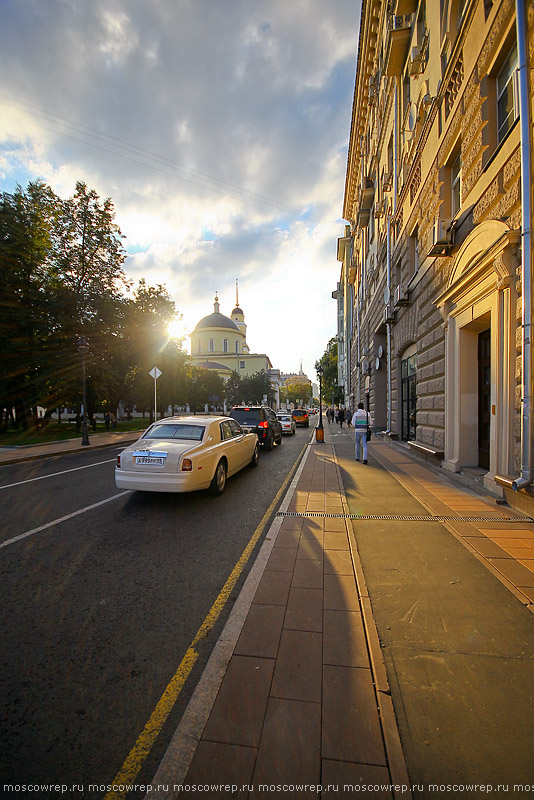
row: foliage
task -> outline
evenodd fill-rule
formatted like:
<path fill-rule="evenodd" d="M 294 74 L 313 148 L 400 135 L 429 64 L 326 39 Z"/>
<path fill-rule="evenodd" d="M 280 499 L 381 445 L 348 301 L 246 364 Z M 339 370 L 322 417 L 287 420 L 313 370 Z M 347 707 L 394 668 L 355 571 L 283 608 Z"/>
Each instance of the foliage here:
<path fill-rule="evenodd" d="M 253 405 L 260 405 L 264 403 L 266 398 L 267 405 L 272 405 L 274 401 L 274 391 L 268 373 L 263 369 L 251 375 L 242 377 L 235 371 L 232 372 L 231 376 L 226 382 L 226 398 L 230 406 L 245 403 Z"/>
<path fill-rule="evenodd" d="M 338 358 L 337 338 L 333 336 L 329 341 L 326 349 L 322 357 L 315 364 L 316 370 L 319 366 L 323 369 L 322 382 L 322 394 L 323 402 L 330 404 L 338 404 L 343 402 L 343 391 L 337 384 L 338 372 L 337 368 Z"/>
<path fill-rule="evenodd" d="M 285 385 L 281 389 L 281 399 L 287 404 L 302 405 L 306 406 L 309 405 L 312 395 L 312 388 L 310 383 L 296 380 L 294 381 L 288 380 Z"/>

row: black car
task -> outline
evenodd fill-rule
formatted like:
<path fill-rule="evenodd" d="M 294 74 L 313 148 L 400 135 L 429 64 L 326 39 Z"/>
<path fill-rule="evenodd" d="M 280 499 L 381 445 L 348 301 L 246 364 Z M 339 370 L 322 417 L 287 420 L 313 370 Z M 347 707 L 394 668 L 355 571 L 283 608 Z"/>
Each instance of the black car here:
<path fill-rule="evenodd" d="M 274 443 L 281 444 L 282 440 L 282 427 L 273 410 L 267 406 L 234 406 L 229 416 L 236 420 L 244 430 L 255 432 L 261 445 L 267 450 L 271 449 Z"/>

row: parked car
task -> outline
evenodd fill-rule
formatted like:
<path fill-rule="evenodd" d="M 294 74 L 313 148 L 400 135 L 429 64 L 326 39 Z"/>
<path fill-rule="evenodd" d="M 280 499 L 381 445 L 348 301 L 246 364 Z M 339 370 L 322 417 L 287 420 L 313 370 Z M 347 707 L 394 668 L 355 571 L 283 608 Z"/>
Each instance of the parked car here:
<path fill-rule="evenodd" d="M 281 424 L 283 434 L 296 434 L 296 425 L 295 421 L 290 413 L 278 413 L 277 417 Z"/>
<path fill-rule="evenodd" d="M 299 426 L 309 427 L 309 417 L 307 411 L 304 409 L 294 409 L 292 412 L 292 416 L 295 421 L 296 425 Z"/>
<path fill-rule="evenodd" d="M 274 443 L 281 444 L 282 440 L 282 427 L 273 410 L 267 406 L 234 406 L 230 413 L 230 417 L 236 420 L 244 430 L 250 431 L 256 433 L 259 443 L 267 450 L 272 449 Z"/>
<path fill-rule="evenodd" d="M 256 468 L 259 458 L 259 446 L 257 437 L 243 430 L 237 421 L 226 417 L 192 416 L 188 417 L 172 417 L 156 422 L 149 427 L 138 441 L 128 447 L 119 454 L 115 470 L 115 481 L 117 488 L 159 492 L 186 492 L 207 489 L 216 496 L 223 493 L 227 478 L 249 465 Z"/>

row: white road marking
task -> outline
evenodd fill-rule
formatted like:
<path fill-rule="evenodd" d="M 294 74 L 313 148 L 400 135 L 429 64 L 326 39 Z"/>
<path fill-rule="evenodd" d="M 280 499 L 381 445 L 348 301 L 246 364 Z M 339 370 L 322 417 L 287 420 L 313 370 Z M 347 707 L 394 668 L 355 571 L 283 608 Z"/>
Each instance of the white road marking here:
<path fill-rule="evenodd" d="M 114 462 L 116 461 L 116 458 L 104 461 L 86 465 L 46 475 L 40 476 L 14 483 L 6 485 L 0 486 L 0 490 L 14 487 L 35 481 L 66 474 L 70 472 Z"/>
<path fill-rule="evenodd" d="M 23 533 L 0 544 L 0 549 L 28 537 L 54 526 L 110 502 L 126 495 L 131 494 L 131 490 L 127 490 L 120 493 L 93 504 L 41 526 Z"/>

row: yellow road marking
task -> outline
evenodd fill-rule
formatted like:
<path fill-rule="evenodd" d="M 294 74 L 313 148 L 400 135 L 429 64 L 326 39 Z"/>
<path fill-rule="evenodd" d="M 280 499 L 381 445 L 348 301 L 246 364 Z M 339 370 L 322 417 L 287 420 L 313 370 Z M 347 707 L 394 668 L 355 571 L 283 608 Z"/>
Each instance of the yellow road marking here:
<path fill-rule="evenodd" d="M 300 452 L 294 464 L 263 517 L 215 601 L 188 648 L 179 666 L 163 693 L 143 730 L 111 784 L 112 790 L 105 795 L 104 800 L 123 800 L 128 792 L 127 787 L 133 784 L 161 730 L 173 708 L 198 658 L 196 647 L 214 626 L 269 519 L 296 470 L 306 448 L 307 443 Z"/>

